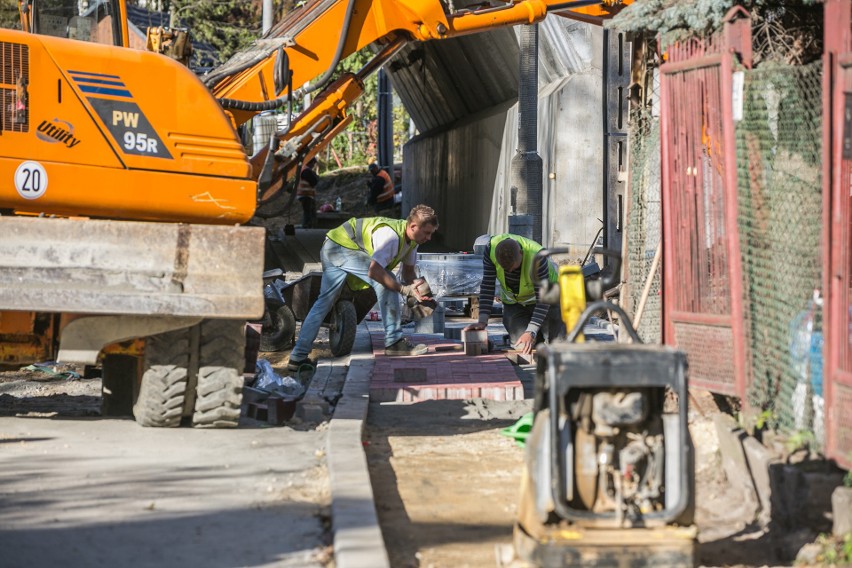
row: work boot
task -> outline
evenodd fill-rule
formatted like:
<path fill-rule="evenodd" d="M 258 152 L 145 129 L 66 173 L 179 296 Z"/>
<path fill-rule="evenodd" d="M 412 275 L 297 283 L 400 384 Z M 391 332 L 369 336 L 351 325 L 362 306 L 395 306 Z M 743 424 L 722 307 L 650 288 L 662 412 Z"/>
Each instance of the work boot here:
<path fill-rule="evenodd" d="M 316 366 L 316 362 L 307 357 L 303 360 L 296 360 L 290 359 L 288 363 L 287 368 L 288 372 L 293 373 L 299 373 L 304 370 L 310 370 L 312 373 Z"/>
<path fill-rule="evenodd" d="M 385 348 L 385 356 L 413 356 L 425 354 L 428 350 L 428 347 L 424 344 L 413 345 L 407 338 L 401 338 L 400 340 Z"/>

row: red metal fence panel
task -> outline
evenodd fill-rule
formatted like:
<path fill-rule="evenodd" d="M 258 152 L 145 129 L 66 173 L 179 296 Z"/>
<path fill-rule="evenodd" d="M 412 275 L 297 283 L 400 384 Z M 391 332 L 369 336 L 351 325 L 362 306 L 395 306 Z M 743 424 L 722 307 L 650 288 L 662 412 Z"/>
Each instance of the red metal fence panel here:
<path fill-rule="evenodd" d="M 828 292 L 824 320 L 825 340 L 823 374 L 826 455 L 846 469 L 852 469 L 852 332 L 849 303 L 852 280 L 852 138 L 852 7 L 849 0 L 827 0 L 825 4 L 824 143 L 825 152 L 824 167 L 825 200 L 824 215 L 826 229 L 824 263 L 826 267 L 825 287 Z"/>
<path fill-rule="evenodd" d="M 742 287 L 740 244 L 737 223 L 737 184 L 736 149 L 731 99 L 734 59 L 738 54 L 746 65 L 750 65 L 750 19 L 744 10 L 736 7 L 728 14 L 723 32 L 707 41 L 694 40 L 668 47 L 668 60 L 661 68 L 661 114 L 662 195 L 664 246 L 664 342 L 684 349 L 689 359 L 691 384 L 720 393 L 738 396 L 745 401 L 748 374 Z"/>

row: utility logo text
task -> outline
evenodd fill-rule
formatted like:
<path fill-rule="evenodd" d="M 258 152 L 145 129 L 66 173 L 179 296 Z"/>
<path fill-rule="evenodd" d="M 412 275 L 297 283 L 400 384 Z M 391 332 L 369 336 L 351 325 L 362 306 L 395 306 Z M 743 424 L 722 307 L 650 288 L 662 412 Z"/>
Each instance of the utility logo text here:
<path fill-rule="evenodd" d="M 55 118 L 51 121 L 44 120 L 38 125 L 36 135 L 41 140 L 50 143 L 63 143 L 67 148 L 72 148 L 82 142 L 74 136 L 74 128 L 72 124 L 66 121 Z"/>

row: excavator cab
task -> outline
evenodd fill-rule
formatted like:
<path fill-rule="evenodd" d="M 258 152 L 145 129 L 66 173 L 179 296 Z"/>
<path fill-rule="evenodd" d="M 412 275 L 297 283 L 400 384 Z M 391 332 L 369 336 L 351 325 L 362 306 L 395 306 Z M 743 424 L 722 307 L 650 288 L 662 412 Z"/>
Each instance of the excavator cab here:
<path fill-rule="evenodd" d="M 24 31 L 43 35 L 122 47 L 128 47 L 126 8 L 124 0 L 20 0 L 19 6 Z"/>

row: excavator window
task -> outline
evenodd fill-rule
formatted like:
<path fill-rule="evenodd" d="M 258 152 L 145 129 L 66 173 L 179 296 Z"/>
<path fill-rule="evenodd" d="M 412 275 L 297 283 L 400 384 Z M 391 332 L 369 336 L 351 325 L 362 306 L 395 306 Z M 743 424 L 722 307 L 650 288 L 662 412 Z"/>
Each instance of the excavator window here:
<path fill-rule="evenodd" d="M 33 0 L 31 7 L 33 33 L 110 45 L 122 45 L 121 29 L 118 4 L 116 0 Z"/>

